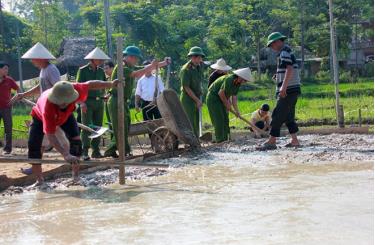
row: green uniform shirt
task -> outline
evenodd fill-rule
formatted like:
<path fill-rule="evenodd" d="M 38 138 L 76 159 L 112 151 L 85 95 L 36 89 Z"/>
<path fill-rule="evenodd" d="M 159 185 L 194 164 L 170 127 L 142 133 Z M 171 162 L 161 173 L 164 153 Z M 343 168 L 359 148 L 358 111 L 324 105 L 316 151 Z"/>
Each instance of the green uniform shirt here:
<path fill-rule="evenodd" d="M 232 82 L 235 80 L 236 76 L 233 74 L 228 74 L 230 75 L 226 75 L 219 78 L 211 85 L 208 91 L 213 94 L 215 95 L 219 95 L 218 94 L 221 89 L 223 89 L 227 98 L 238 94 L 239 89 L 240 85 L 236 85 Z"/>
<path fill-rule="evenodd" d="M 204 69 L 203 65 L 201 65 L 197 66 L 193 65 L 191 61 L 189 61 L 182 67 L 180 72 L 181 86 L 181 92 L 185 92 L 184 91 L 183 87 L 185 86 L 190 88 L 198 98 L 202 95 L 202 84 L 204 77 Z"/>
<path fill-rule="evenodd" d="M 78 73 L 77 71 L 76 81 L 80 83 L 86 82 L 90 80 L 97 80 L 106 81 L 106 77 L 103 69 L 99 67 L 98 66 L 96 70 L 93 70 L 90 64 L 88 64 L 78 69 Z M 96 97 L 100 97 L 104 95 L 104 90 L 90 90 L 89 89 L 88 98 L 92 98 L 95 99 Z"/>
<path fill-rule="evenodd" d="M 134 71 L 141 69 L 143 69 L 143 67 L 139 66 L 129 66 L 129 65 L 125 63 L 124 66 L 123 71 L 125 84 L 124 85 L 124 101 L 126 101 L 130 99 L 131 98 L 135 82 L 135 78 L 133 77 L 131 77 L 131 73 Z M 113 71 L 111 80 L 112 79 L 113 80 L 117 79 L 117 75 L 118 65 L 116 65 Z M 111 94 L 115 97 L 117 97 L 117 88 L 113 88 Z"/>

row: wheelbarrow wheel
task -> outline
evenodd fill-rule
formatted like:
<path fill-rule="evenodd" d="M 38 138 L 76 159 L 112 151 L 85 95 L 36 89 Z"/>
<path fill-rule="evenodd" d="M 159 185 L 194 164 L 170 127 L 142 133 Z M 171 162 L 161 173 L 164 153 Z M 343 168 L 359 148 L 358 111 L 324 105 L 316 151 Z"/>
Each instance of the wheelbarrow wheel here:
<path fill-rule="evenodd" d="M 158 128 L 152 132 L 151 137 L 151 146 L 155 153 L 170 152 L 178 149 L 178 141 L 177 136 L 165 127 L 160 127 Z"/>

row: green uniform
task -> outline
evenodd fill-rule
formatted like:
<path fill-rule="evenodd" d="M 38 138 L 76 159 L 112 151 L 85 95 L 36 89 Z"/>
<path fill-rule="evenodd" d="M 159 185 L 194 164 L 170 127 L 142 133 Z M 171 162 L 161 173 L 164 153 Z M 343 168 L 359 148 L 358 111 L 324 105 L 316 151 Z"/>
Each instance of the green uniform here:
<path fill-rule="evenodd" d="M 190 61 L 185 64 L 182 68 L 180 72 L 181 86 L 181 95 L 180 97 L 182 105 L 192 125 L 195 135 L 199 138 L 199 111 L 194 100 L 184 91 L 184 86 L 189 87 L 198 98 L 200 98 L 202 94 L 202 84 L 204 77 L 204 70 L 203 65 L 196 66 Z"/>
<path fill-rule="evenodd" d="M 236 79 L 236 75 L 229 74 L 231 75 L 226 75 L 219 78 L 210 86 L 207 96 L 206 100 L 211 120 L 214 127 L 216 141 L 217 143 L 228 140 L 228 137 L 230 133 L 229 122 L 229 118 L 228 113 L 225 106 L 221 100 L 218 94 L 220 90 L 224 90 L 227 100 L 232 96 L 237 95 L 240 85 L 236 85 L 232 82 Z"/>
<path fill-rule="evenodd" d="M 86 113 L 81 112 L 81 119 L 83 124 L 91 127 L 93 125 L 98 126 L 102 126 L 103 117 L 104 109 L 104 104 L 102 98 L 104 94 L 104 90 L 90 90 L 86 101 L 87 109 Z M 94 71 L 90 64 L 87 64 L 79 69 L 76 78 L 77 82 L 82 83 L 91 80 L 97 80 L 106 81 L 106 77 L 104 72 L 102 68 L 98 67 Z M 81 135 L 83 146 L 84 153 L 87 155 L 88 150 L 90 146 L 89 132 L 82 130 Z M 91 146 L 93 150 L 93 153 L 99 153 L 100 136 L 96 138 L 91 140 Z"/>
<path fill-rule="evenodd" d="M 124 122 L 125 144 L 125 152 L 127 155 L 131 151 L 128 138 L 128 135 L 130 123 L 130 115 L 129 106 L 128 102 L 131 97 L 133 91 L 135 80 L 134 78 L 130 76 L 132 72 L 144 67 L 140 67 L 130 66 L 125 63 L 124 66 L 124 71 L 123 69 L 125 83 L 124 86 Z M 109 100 L 109 105 L 110 115 L 112 123 L 112 127 L 113 129 L 116 142 L 116 145 L 112 144 L 109 147 L 106 152 L 106 155 L 111 153 L 116 150 L 116 146 L 118 142 L 118 105 L 117 88 L 113 88 L 111 93 L 111 97 Z M 116 65 L 113 71 L 111 80 L 117 79 L 117 72 L 118 66 Z"/>

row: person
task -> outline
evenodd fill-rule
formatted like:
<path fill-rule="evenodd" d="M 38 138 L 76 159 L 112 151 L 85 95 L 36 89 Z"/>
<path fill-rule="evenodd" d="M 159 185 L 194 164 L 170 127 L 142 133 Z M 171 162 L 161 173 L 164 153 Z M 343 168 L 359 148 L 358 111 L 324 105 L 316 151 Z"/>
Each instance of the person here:
<path fill-rule="evenodd" d="M 251 114 L 251 122 L 258 128 L 260 132 L 264 132 L 269 130 L 270 126 L 271 117 L 269 112 L 270 108 L 268 104 L 263 104 L 262 106 Z"/>
<path fill-rule="evenodd" d="M 96 81 L 88 81 L 84 83 L 72 83 L 65 81 L 60 81 L 51 88 L 42 93 L 31 112 L 32 120 L 31 126 L 29 131 L 28 146 L 28 157 L 31 159 L 42 159 L 42 153 L 41 149 L 44 136 L 46 136 L 55 149 L 63 156 L 66 161 L 73 164 L 73 176 L 77 180 L 79 167 L 78 165 L 79 159 L 82 153 L 82 143 L 80 137 L 76 120 L 73 114 L 76 108 L 76 103 L 84 102 L 88 98 L 89 90 L 97 90 L 117 86 L 118 80 L 112 82 Z M 37 184 L 43 183 L 42 169 L 41 164 L 32 164 L 32 173 L 37 177 Z M 69 146 L 61 144 L 55 133 L 58 126 L 64 131 L 69 141 Z"/>
<path fill-rule="evenodd" d="M 103 103 L 104 91 L 102 90 L 91 90 L 89 92 L 87 100 L 83 103 L 80 104 L 81 112 L 81 122 L 85 125 L 91 127 L 101 127 L 102 125 L 104 113 L 104 101 Z M 99 80 L 106 81 L 106 76 L 104 70 L 98 66 L 103 65 L 104 61 L 111 59 L 99 48 L 97 47 L 87 55 L 86 55 L 84 59 L 90 62 L 84 66 L 80 67 L 77 73 L 76 80 L 79 84 L 90 80 Z M 83 146 L 83 160 L 90 160 L 89 153 L 90 145 L 92 149 L 91 158 L 102 158 L 99 147 L 101 137 L 97 137 L 90 140 L 89 135 L 91 134 L 87 131 L 82 129 L 81 135 Z"/>
<path fill-rule="evenodd" d="M 188 54 L 189 61 L 183 65 L 180 72 L 181 86 L 181 94 L 180 99 L 183 107 L 188 117 L 193 129 L 194 134 L 199 138 L 199 110 L 201 110 L 202 104 L 201 98 L 202 94 L 202 84 L 204 77 L 204 68 L 203 59 L 205 55 L 200 47 L 195 46 L 191 48 Z"/>
<path fill-rule="evenodd" d="M 141 109 L 142 111 L 144 121 L 149 120 L 158 119 L 162 117 L 156 104 L 152 104 L 161 93 L 164 89 L 164 85 L 159 75 L 157 78 L 157 88 L 155 85 L 156 76 L 151 72 L 149 71 L 138 80 L 135 95 L 135 108 L 138 113 Z M 145 66 L 151 64 L 151 61 L 146 61 L 142 64 Z"/>
<path fill-rule="evenodd" d="M 4 123 L 5 143 L 3 150 L 3 155 L 7 155 L 11 154 L 12 150 L 12 105 L 10 104 L 11 96 L 11 91 L 13 90 L 20 91 L 19 87 L 14 80 L 14 79 L 8 76 L 9 66 L 6 62 L 0 61 L 0 122 L 2 118 Z"/>
<path fill-rule="evenodd" d="M 137 66 L 138 61 L 143 57 L 139 48 L 135 46 L 127 46 L 123 52 L 124 57 L 123 62 L 124 66 L 123 71 L 125 84 L 124 85 L 124 101 L 125 117 L 124 116 L 125 149 L 124 150 L 126 155 L 131 155 L 131 151 L 128 139 L 128 133 L 130 122 L 130 113 L 129 108 L 128 101 L 131 97 L 133 90 L 134 86 L 135 78 L 140 78 L 145 74 L 152 71 L 158 67 L 164 67 L 170 63 L 170 58 L 167 56 L 163 62 L 152 61 L 150 65 L 143 67 Z M 118 105 L 117 88 L 113 88 L 111 92 L 111 96 L 109 100 L 110 115 L 111 119 L 116 142 L 117 146 L 118 138 L 118 111 L 117 107 Z M 105 156 L 110 156 L 116 153 L 112 150 L 115 149 L 111 144 L 105 152 Z M 112 76 L 112 80 L 117 79 L 117 73 L 118 65 L 116 65 L 113 71 Z"/>
<path fill-rule="evenodd" d="M 210 74 L 210 75 L 208 79 L 208 88 L 212 85 L 214 81 L 220 77 L 225 75 L 233 68 L 226 64 L 226 63 L 224 59 L 222 58 L 219 59 L 218 59 L 216 63 L 211 65 L 210 67 L 215 70 Z"/>
<path fill-rule="evenodd" d="M 35 86 L 27 91 L 23 92 L 18 92 L 11 100 L 12 104 L 24 98 L 36 96 L 41 94 L 45 91 L 53 87 L 55 83 L 61 80 L 61 76 L 59 70 L 54 64 L 50 63 L 50 60 L 56 59 L 42 44 L 38 42 L 24 54 L 21 58 L 24 59 L 30 59 L 32 64 L 40 70 L 39 77 L 39 83 Z M 43 144 L 43 149 L 52 149 L 51 144 L 46 139 Z M 32 172 L 32 168 L 25 169 L 21 168 L 21 172 L 29 176 Z M 58 127 L 56 135 L 57 134 L 61 136 L 63 132 Z"/>
<path fill-rule="evenodd" d="M 111 79 L 111 78 L 113 71 L 114 67 L 114 63 L 110 60 L 108 60 L 104 62 L 103 69 L 105 73 L 107 80 Z"/>
<path fill-rule="evenodd" d="M 274 32 L 269 35 L 268 38 L 267 46 L 278 53 L 277 58 L 277 66 L 276 79 L 277 85 L 276 89 L 277 103 L 275 109 L 273 110 L 269 140 L 262 145 L 257 147 L 257 150 L 272 150 L 277 149 L 276 140 L 280 135 L 281 126 L 285 123 L 292 138 L 291 142 L 286 145 L 288 147 L 299 147 L 300 145 L 296 134 L 299 130 L 295 120 L 295 108 L 298 98 L 301 93 L 300 84 L 300 79 L 298 71 L 298 65 L 295 57 L 290 47 L 283 42 L 288 38 L 279 32 Z"/>
<path fill-rule="evenodd" d="M 56 59 L 42 44 L 38 42 L 24 54 L 21 58 L 24 59 L 31 59 L 32 64 L 40 70 L 39 77 L 39 83 L 28 91 L 21 93 L 17 93 L 12 99 L 12 101 L 16 101 L 21 99 L 38 95 L 51 88 L 52 88 L 55 83 L 61 80 L 60 73 L 58 69 L 55 65 L 50 63 L 50 60 Z"/>
<path fill-rule="evenodd" d="M 108 105 L 108 101 L 110 97 L 110 92 L 112 91 L 107 91 L 106 95 L 104 96 L 105 110 L 106 115 L 109 129 L 112 131 L 111 134 L 110 138 L 111 140 L 110 144 L 109 144 L 111 148 L 109 148 L 105 151 L 104 156 L 105 157 L 109 157 L 118 158 L 117 152 L 117 148 L 115 139 L 113 131 L 112 122 L 110 117 L 110 113 Z M 104 64 L 103 69 L 106 75 L 107 81 L 111 79 L 115 65 L 114 64 L 111 60 L 109 60 L 104 62 Z M 107 154 L 110 153 L 109 155 Z"/>
<path fill-rule="evenodd" d="M 233 74 L 229 74 L 221 77 L 216 80 L 209 88 L 206 100 L 207 105 L 209 113 L 212 123 L 214 127 L 215 135 L 215 143 L 219 143 L 228 140 L 230 132 L 229 123 L 229 119 L 228 114 L 230 110 L 238 117 L 240 117 L 240 113 L 238 108 L 237 99 L 237 94 L 241 85 L 246 82 L 251 80 L 251 72 L 249 68 L 243 68 L 234 71 Z"/>

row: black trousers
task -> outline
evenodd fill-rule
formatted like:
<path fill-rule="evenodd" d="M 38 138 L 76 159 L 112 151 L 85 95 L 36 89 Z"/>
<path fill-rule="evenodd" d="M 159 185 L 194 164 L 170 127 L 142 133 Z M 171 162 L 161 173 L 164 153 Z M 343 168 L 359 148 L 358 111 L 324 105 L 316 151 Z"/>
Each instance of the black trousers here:
<path fill-rule="evenodd" d="M 158 106 L 152 106 L 146 107 L 152 102 L 145 101 L 141 99 L 141 106 L 142 110 L 143 118 L 145 121 L 149 120 L 160 119 L 161 117 L 161 115 L 157 107 Z"/>
<path fill-rule="evenodd" d="M 43 122 L 37 118 L 33 117 L 30 127 L 28 143 L 28 158 L 41 159 L 42 157 L 42 144 L 44 136 L 43 127 Z M 65 133 L 70 143 L 70 152 L 72 155 L 79 156 L 82 150 L 80 149 L 75 149 L 78 147 L 83 147 L 79 140 L 72 140 L 79 135 L 78 126 L 76 120 L 72 114 L 64 124 L 60 126 Z"/>
<path fill-rule="evenodd" d="M 299 131 L 297 123 L 295 121 L 295 107 L 300 93 L 296 92 L 297 93 L 286 94 L 288 95 L 284 98 L 279 97 L 277 101 L 277 104 L 272 114 L 272 118 L 271 125 L 270 135 L 276 137 L 280 137 L 280 132 L 281 126 L 285 123 L 288 129 L 290 134 L 293 134 L 298 132 Z"/>
<path fill-rule="evenodd" d="M 4 123 L 5 142 L 4 151 L 7 152 L 11 152 L 12 150 L 12 108 L 3 108 L 5 109 L 0 109 L 0 123 L 2 119 Z"/>

